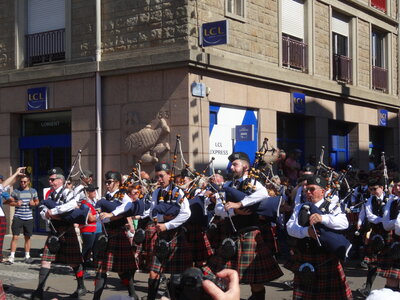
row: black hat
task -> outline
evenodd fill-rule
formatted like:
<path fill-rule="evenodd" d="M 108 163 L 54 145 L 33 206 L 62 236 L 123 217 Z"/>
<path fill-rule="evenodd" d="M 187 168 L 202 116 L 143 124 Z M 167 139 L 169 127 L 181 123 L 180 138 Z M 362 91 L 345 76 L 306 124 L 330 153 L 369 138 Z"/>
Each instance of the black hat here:
<path fill-rule="evenodd" d="M 156 172 L 163 171 L 170 171 L 171 169 L 170 165 L 168 163 L 162 162 L 155 165 L 155 170 Z"/>
<path fill-rule="evenodd" d="M 374 186 L 384 186 L 385 183 L 383 177 L 374 177 L 376 178 L 372 178 L 368 181 L 368 185 L 369 187 Z"/>
<path fill-rule="evenodd" d="M 83 170 L 82 171 L 80 177 L 83 178 L 88 178 L 93 177 L 93 172 L 87 169 Z"/>
<path fill-rule="evenodd" d="M 324 189 L 327 187 L 327 180 L 324 178 L 318 175 L 315 175 L 307 179 L 307 185 L 315 185 L 319 186 Z"/>
<path fill-rule="evenodd" d="M 315 173 L 316 169 L 314 166 L 310 165 L 305 165 L 307 166 L 304 166 L 302 171 L 305 172 L 310 172 Z"/>
<path fill-rule="evenodd" d="M 235 152 L 230 155 L 229 155 L 228 159 L 231 163 L 232 162 L 239 159 L 241 160 L 245 160 L 246 161 L 250 164 L 250 160 L 248 155 L 246 153 L 242 152 Z"/>
<path fill-rule="evenodd" d="M 50 169 L 48 172 L 48 174 L 49 176 L 54 175 L 64 175 L 64 173 L 62 169 L 58 167 L 57 167 Z"/>
<path fill-rule="evenodd" d="M 109 171 L 105 173 L 105 179 L 107 180 L 112 179 L 110 180 L 115 180 L 121 182 L 122 182 L 122 177 L 120 173 L 116 171 Z"/>
<path fill-rule="evenodd" d="M 92 192 L 97 190 L 98 188 L 91 184 L 88 184 L 84 189 L 88 192 Z"/>

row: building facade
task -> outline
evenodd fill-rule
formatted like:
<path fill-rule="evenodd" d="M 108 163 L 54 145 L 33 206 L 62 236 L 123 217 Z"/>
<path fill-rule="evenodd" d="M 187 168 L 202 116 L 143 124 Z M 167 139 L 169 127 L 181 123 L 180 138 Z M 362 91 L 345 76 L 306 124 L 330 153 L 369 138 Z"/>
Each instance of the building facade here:
<path fill-rule="evenodd" d="M 128 173 L 139 159 L 143 161 L 143 169 L 150 171 L 157 160 L 169 160 L 180 136 L 185 161 L 200 169 L 215 155 L 218 168 L 226 167 L 226 158 L 233 149 L 251 152 L 259 147 L 265 137 L 274 145 L 289 151 L 301 148 L 303 163 L 312 155 L 319 156 L 321 146 L 325 146 L 325 162 L 340 167 L 350 162 L 359 168 L 368 169 L 369 156 L 378 164 L 382 150 L 397 161 L 399 157 L 398 84 L 399 73 L 398 0 L 367 0 L 345 1 L 319 0 L 139 0 L 135 1 L 117 0 L 18 0 L 12 1 L 0 0 L 0 141 L 0 172 L 7 175 L 19 165 L 28 165 L 33 176 L 34 185 L 39 191 L 46 186 L 46 170 L 59 165 L 67 171 L 81 149 L 81 166 L 95 171 L 99 186 L 105 171 L 113 169 Z M 227 19 L 228 44 L 206 47 L 199 44 L 202 24 Z M 242 141 L 238 135 L 248 125 L 252 134 Z"/>

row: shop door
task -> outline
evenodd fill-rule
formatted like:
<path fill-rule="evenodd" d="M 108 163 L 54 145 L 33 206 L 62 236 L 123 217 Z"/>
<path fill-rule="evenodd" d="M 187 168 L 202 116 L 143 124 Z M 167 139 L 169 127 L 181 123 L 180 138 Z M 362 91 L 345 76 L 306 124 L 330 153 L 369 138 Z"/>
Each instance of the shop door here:
<path fill-rule="evenodd" d="M 54 112 L 50 113 L 29 114 L 22 117 L 22 131 L 19 140 L 20 158 L 21 166 L 27 166 L 27 173 L 31 176 L 32 187 L 37 190 L 40 202 L 43 199 L 43 189 L 49 187 L 48 180 L 48 170 L 54 167 L 59 167 L 63 169 L 66 176 L 71 166 L 71 119 L 70 112 Z M 34 232 L 42 232 L 46 231 L 46 225 L 39 215 L 39 207 L 34 210 Z"/>

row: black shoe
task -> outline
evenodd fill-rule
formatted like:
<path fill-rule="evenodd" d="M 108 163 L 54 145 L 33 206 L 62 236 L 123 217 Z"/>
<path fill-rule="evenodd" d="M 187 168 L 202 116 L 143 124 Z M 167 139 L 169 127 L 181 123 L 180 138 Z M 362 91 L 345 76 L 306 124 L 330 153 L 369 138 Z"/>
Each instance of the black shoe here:
<path fill-rule="evenodd" d="M 364 288 L 360 288 L 356 290 L 362 295 L 362 296 L 366 298 L 370 293 L 370 289 L 369 289 L 365 287 Z"/>
<path fill-rule="evenodd" d="M 84 286 L 83 288 L 78 288 L 73 294 L 69 295 L 69 297 L 67 298 L 78 299 L 82 296 L 86 295 L 87 294 L 87 290 Z"/>
<path fill-rule="evenodd" d="M 32 300 L 41 300 L 45 299 L 43 297 L 43 289 L 37 289 L 30 295 L 29 299 Z"/>

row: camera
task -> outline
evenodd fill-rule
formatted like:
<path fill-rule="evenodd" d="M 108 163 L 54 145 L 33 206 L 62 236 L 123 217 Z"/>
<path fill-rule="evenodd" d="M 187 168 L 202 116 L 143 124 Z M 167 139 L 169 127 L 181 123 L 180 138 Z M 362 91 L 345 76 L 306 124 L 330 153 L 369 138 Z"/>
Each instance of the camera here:
<path fill-rule="evenodd" d="M 212 297 L 203 290 L 202 285 L 203 280 L 207 279 L 211 281 L 224 291 L 226 291 L 227 287 L 223 280 L 221 280 L 212 275 L 204 275 L 200 269 L 192 267 L 187 269 L 181 274 L 173 274 L 169 280 L 168 287 L 170 295 L 170 300 L 212 300 Z"/>

